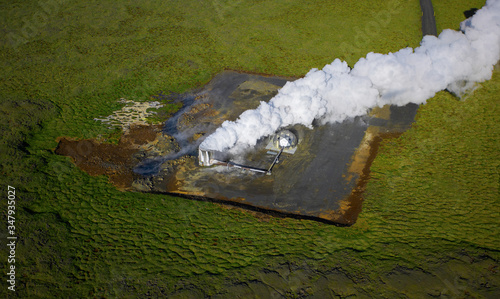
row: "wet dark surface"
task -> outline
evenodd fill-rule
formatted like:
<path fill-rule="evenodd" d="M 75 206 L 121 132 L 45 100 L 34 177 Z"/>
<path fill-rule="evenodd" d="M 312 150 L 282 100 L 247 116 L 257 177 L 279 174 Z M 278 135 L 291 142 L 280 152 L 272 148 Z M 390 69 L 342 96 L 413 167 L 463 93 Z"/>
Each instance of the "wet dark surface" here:
<path fill-rule="evenodd" d="M 369 178 L 369 168 L 377 152 L 378 145 L 383 138 L 395 138 L 408 128 L 414 120 L 418 106 L 412 104 L 402 107 L 385 107 L 373 109 L 369 115 L 346 120 L 341 123 L 317 125 L 312 129 L 299 125 L 289 128 L 299 137 L 295 154 L 283 153 L 269 175 L 233 167 L 219 165 L 208 167 L 199 166 L 197 158 L 198 147 L 205 137 L 212 133 L 226 120 L 235 120 L 245 110 L 257 108 L 261 101 L 269 101 L 290 78 L 279 78 L 227 71 L 218 75 L 204 87 L 191 93 L 180 96 L 185 106 L 162 126 L 136 127 L 124 134 L 117 145 L 100 144 L 93 140 L 71 140 L 61 139 L 56 153 L 72 157 L 78 166 L 92 175 L 108 174 L 112 183 L 120 189 L 137 191 L 174 194 L 194 199 L 208 200 L 256 210 L 260 212 L 327 221 L 344 225 L 353 225 L 362 207 L 362 193 Z M 259 141 L 256 147 L 240 155 L 223 155 L 225 160 L 238 164 L 267 170 L 277 156 L 271 153 L 265 148 L 273 136 L 268 136 Z M 82 154 L 79 148 L 88 148 L 92 149 Z"/>
<path fill-rule="evenodd" d="M 272 176 L 225 166 L 199 167 L 195 157 L 175 170 L 175 173 L 159 173 L 167 177 L 168 185 L 164 190 L 153 190 L 189 195 L 198 195 L 235 202 L 275 211 L 317 217 L 335 222 L 342 218 L 342 214 L 350 208 L 349 197 L 359 182 L 365 165 L 370 155 L 370 146 L 376 136 L 393 132 L 401 132 L 407 129 L 414 119 L 418 106 L 412 104 L 402 107 L 385 107 L 381 117 L 376 115 L 359 117 L 339 123 L 317 126 L 312 130 L 299 125 L 290 128 L 298 134 L 299 143 L 295 154 L 282 154 L 280 161 L 273 169 Z M 234 120 L 245 110 L 256 108 L 261 101 L 266 101 L 276 94 L 278 88 L 286 83 L 286 80 L 232 72 L 226 72 L 216 77 L 200 92 L 206 96 L 205 101 L 211 103 L 213 108 L 219 111 L 218 116 L 209 120 L 217 124 L 227 119 Z M 253 150 L 248 153 L 227 158 L 237 163 L 249 166 L 267 169 L 274 159 L 274 155 L 268 153 L 265 148 L 271 137 L 262 139 Z M 210 134 L 218 126 L 214 126 L 203 133 Z M 357 213 L 353 219 L 342 221 L 351 225 L 355 220 Z M 203 124 L 203 118 L 196 121 Z M 353 167 L 353 163 L 358 163 L 358 167 Z"/>

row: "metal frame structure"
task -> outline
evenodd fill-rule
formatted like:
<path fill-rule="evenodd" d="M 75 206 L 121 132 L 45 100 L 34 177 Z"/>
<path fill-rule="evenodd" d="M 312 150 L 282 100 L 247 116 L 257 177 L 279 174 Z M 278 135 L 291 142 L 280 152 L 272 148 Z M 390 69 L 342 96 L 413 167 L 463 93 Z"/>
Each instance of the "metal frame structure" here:
<path fill-rule="evenodd" d="M 233 167 L 238 168 L 268 175 L 272 175 L 272 170 L 275 164 L 279 163 L 279 159 L 282 153 L 292 151 L 289 153 L 293 154 L 295 152 L 297 143 L 297 136 L 288 130 L 284 130 L 279 132 L 275 135 L 270 143 L 274 145 L 279 151 L 276 155 L 272 163 L 267 170 L 259 168 L 237 164 L 230 161 L 226 162 L 218 160 L 214 158 L 216 152 L 211 150 L 207 150 L 200 147 L 198 149 L 198 153 L 199 165 L 202 166 L 207 167 L 215 165 L 221 165 L 229 167 Z M 282 143 L 280 142 L 280 138 L 286 138 L 288 142 Z M 282 145 L 286 144 L 286 146 Z"/>

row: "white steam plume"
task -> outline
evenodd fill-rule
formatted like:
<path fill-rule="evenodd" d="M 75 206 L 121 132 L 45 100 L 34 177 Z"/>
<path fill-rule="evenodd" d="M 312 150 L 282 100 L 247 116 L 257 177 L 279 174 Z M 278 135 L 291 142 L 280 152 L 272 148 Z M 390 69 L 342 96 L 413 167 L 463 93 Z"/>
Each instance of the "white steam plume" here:
<path fill-rule="evenodd" d="M 337 59 L 321 70 L 313 69 L 303 78 L 286 84 L 269 103 L 262 102 L 258 108 L 246 111 L 235 121 L 226 121 L 211 135 L 204 140 L 200 147 L 209 150 L 224 151 L 252 146 L 262 137 L 272 134 L 280 128 L 296 124 L 301 124 L 311 128 L 314 120 L 319 120 L 323 123 L 341 122 L 347 118 L 363 115 L 371 108 L 388 104 L 401 106 L 411 103 L 421 104 L 441 90 L 447 89 L 459 95 L 474 84 L 491 78 L 493 68 L 500 57 L 500 0 L 488 0 L 483 8 L 477 11 L 473 17 L 461 23 L 461 32 L 445 29 L 438 37 L 425 35 L 419 48 L 406 48 L 394 53 L 385 54 L 371 53 L 359 60 L 351 70 L 346 63 Z"/>

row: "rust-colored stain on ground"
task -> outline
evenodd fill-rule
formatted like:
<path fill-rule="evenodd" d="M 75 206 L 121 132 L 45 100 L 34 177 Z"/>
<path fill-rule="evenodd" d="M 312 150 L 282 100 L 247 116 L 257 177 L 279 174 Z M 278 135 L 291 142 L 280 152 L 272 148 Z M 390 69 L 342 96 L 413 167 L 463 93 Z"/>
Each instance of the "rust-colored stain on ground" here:
<path fill-rule="evenodd" d="M 125 190 L 130 188 L 134 178 L 132 168 L 135 162 L 132 156 L 139 151 L 141 147 L 153 142 L 157 139 L 157 135 L 160 130 L 160 126 L 137 126 L 133 125 L 127 133 L 122 136 L 117 144 L 110 144 L 100 143 L 92 139 L 74 140 L 67 138 L 59 138 L 59 143 L 54 153 L 71 157 L 73 161 L 78 167 L 92 176 L 105 175 L 109 176 L 109 181 L 120 190 Z"/>
<path fill-rule="evenodd" d="M 352 189 L 351 193 L 348 197 L 341 201 L 341 205 L 339 210 L 326 212 L 320 215 L 320 217 L 344 225 L 353 225 L 356 221 L 362 209 L 363 195 L 369 180 L 370 180 L 370 169 L 372 164 L 378 153 L 379 147 L 382 140 L 387 139 L 398 138 L 403 132 L 394 132 L 392 133 L 380 133 L 372 134 L 369 138 L 369 146 L 362 147 L 362 151 L 358 150 L 355 156 L 363 156 L 359 160 L 355 157 L 353 163 L 360 163 L 352 167 L 358 168 L 360 165 L 362 166 L 359 177 L 356 182 L 356 186 Z"/>

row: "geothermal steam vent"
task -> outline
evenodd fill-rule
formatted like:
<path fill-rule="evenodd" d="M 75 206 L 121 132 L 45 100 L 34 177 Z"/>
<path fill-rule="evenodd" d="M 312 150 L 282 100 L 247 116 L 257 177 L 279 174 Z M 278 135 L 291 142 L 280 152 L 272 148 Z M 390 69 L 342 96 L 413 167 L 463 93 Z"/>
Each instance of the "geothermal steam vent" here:
<path fill-rule="evenodd" d="M 282 130 L 275 134 L 272 139 L 266 147 L 269 150 L 273 150 L 278 152 L 283 149 L 283 152 L 291 154 L 294 154 L 297 148 L 298 140 L 295 134 L 288 130 Z"/>
<path fill-rule="evenodd" d="M 279 158 L 282 153 L 294 154 L 297 148 L 298 140 L 297 136 L 289 130 L 284 129 L 276 133 L 270 140 L 265 149 L 269 151 L 266 154 L 275 155 L 275 157 L 269 168 L 265 169 L 257 168 L 234 163 L 230 161 L 223 161 L 225 156 L 223 153 L 213 150 L 208 150 L 200 146 L 198 150 L 198 158 L 200 166 L 204 166 L 221 165 L 234 167 L 270 175 L 275 164 L 279 163 Z"/>

